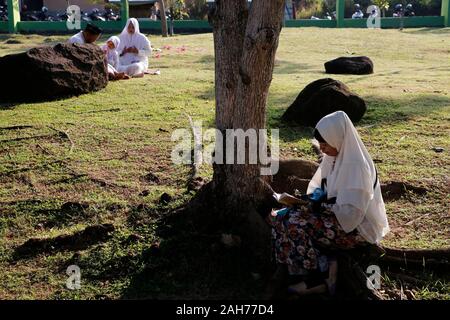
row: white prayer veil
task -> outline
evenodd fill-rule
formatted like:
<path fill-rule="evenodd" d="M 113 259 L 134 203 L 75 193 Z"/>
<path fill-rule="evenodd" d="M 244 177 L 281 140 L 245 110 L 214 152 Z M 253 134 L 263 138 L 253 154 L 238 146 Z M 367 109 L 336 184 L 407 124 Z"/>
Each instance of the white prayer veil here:
<path fill-rule="evenodd" d="M 120 35 L 120 37 L 125 36 L 123 35 L 133 36 L 128 33 L 128 27 L 130 23 L 133 24 L 135 31 L 136 32 L 132 35 L 136 34 L 140 34 L 139 22 L 138 21 L 136 18 L 129 18 L 125 26 Z"/>
<path fill-rule="evenodd" d="M 142 69 L 146 70 L 148 67 L 148 58 L 151 54 L 151 44 L 147 37 L 143 34 L 140 31 L 138 20 L 134 18 L 130 18 L 127 22 L 125 27 L 122 32 L 119 36 L 120 44 L 117 50 L 119 54 L 123 52 L 125 48 L 134 47 L 138 49 L 138 54 L 126 53 L 120 56 L 120 64 L 123 66 L 127 66 L 131 64 L 138 63 L 142 65 Z M 128 33 L 128 25 L 133 24 L 135 31 L 132 35 Z"/>
<path fill-rule="evenodd" d="M 120 40 L 119 37 L 115 36 L 111 36 L 107 41 L 108 42 L 110 41 L 114 43 L 115 47 L 115 50 L 117 50 L 120 44 Z"/>
<path fill-rule="evenodd" d="M 372 229 L 366 232 L 372 234 L 373 242 L 378 242 L 389 230 L 385 209 L 374 163 L 353 124 L 345 112 L 337 111 L 326 116 L 319 121 L 316 128 L 327 143 L 338 150 L 338 155 L 334 157 L 324 155 L 323 160 L 308 187 L 308 193 L 313 192 L 315 188 L 319 187 L 323 178 L 327 178 L 327 193 L 328 199 L 336 197 L 336 206 L 350 205 L 364 214 L 358 217 L 347 216 L 337 216 L 340 223 L 345 225 L 344 229 L 351 229 L 359 226 L 364 218 L 369 222 L 365 229 Z"/>
<path fill-rule="evenodd" d="M 125 47 L 129 47 L 136 46 L 136 44 L 139 44 L 143 42 L 142 38 L 147 38 L 140 31 L 139 24 L 138 20 L 135 18 L 129 18 L 123 30 L 119 36 L 120 42 L 120 49 L 117 51 L 121 52 Z M 133 34 L 128 33 L 128 25 L 133 24 L 135 31 Z"/>

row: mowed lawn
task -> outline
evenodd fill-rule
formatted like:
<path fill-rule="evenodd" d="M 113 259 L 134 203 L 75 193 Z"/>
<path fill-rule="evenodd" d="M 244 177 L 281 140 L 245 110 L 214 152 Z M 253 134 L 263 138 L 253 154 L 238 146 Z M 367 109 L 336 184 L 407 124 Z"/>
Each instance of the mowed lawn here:
<path fill-rule="evenodd" d="M 129 298 L 258 298 L 263 283 L 247 271 L 219 262 L 236 253 L 206 250 L 204 260 L 192 261 L 190 250 L 202 250 L 192 245 L 174 245 L 172 233 L 157 232 L 169 211 L 189 201 L 193 194 L 186 189 L 189 167 L 172 165 L 171 152 L 174 144 L 171 140 L 172 130 L 189 127 L 188 115 L 209 127 L 214 127 L 214 58 L 212 34 L 174 36 L 166 39 L 153 35 L 149 36 L 154 48 L 162 48 L 162 53 L 154 52 L 150 68 L 161 69 L 161 75 L 148 75 L 143 78 L 110 83 L 103 91 L 53 102 L 11 105 L 0 105 L 0 299 L 37 299 L 79 298 L 102 299 Z M 312 128 L 288 127 L 278 119 L 306 84 L 321 78 L 331 77 L 342 81 L 367 101 L 368 111 L 357 127 L 365 143 L 377 164 L 381 182 L 400 181 L 428 189 L 425 195 L 408 194 L 400 199 L 385 203 L 392 231 L 383 242 L 385 246 L 412 248 L 438 248 L 450 246 L 449 200 L 450 176 L 450 29 L 432 29 L 380 30 L 299 28 L 282 30 L 268 105 L 268 128 L 280 128 L 281 157 L 316 160 L 310 142 Z M 116 227 L 111 238 L 79 250 L 62 250 L 55 248 L 47 252 L 23 258 L 16 258 L 15 249 L 30 238 L 49 238 L 72 233 L 98 223 L 112 223 Z M 330 59 L 349 55 L 367 55 L 374 61 L 375 73 L 371 75 L 325 75 L 323 64 Z M 66 36 L 0 35 L 0 56 L 23 51 L 36 45 L 47 45 L 66 40 Z M 424 273 L 424 284 L 412 288 L 415 298 L 450 299 L 449 280 Z M 74 291 L 66 289 L 66 267 L 72 264 L 80 266 L 82 274 L 82 288 Z M 231 270 L 239 269 L 238 282 L 224 270 L 217 270 L 216 265 Z M 163 192 L 173 197 L 169 203 L 159 202 Z M 201 171 L 205 179 L 211 176 L 211 168 L 204 166 Z M 385 283 L 395 288 L 399 284 L 385 276 Z M 442 147 L 444 152 L 434 152 L 433 147 Z"/>

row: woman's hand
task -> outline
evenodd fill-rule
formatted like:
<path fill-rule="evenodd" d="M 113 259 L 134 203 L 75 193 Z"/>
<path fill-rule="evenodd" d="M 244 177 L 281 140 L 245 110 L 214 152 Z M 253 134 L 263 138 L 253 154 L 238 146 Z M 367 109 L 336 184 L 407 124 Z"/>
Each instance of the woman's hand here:
<path fill-rule="evenodd" d="M 131 53 L 138 54 L 139 52 L 139 50 L 135 47 L 134 46 L 129 48 L 128 47 L 128 52 Z"/>
<path fill-rule="evenodd" d="M 127 53 L 131 53 L 138 54 L 139 52 L 139 51 L 136 47 L 132 46 L 134 47 L 125 47 L 121 54 L 119 55 L 121 56 L 125 55 Z"/>

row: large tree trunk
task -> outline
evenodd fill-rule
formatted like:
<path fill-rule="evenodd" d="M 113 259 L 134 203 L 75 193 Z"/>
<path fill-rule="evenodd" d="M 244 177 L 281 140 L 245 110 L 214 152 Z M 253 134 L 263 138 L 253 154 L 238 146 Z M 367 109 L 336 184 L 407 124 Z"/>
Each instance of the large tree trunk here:
<path fill-rule="evenodd" d="M 162 36 L 164 37 L 168 37 L 167 21 L 166 14 L 166 9 L 164 0 L 159 0 L 160 8 L 161 24 Z"/>
<path fill-rule="evenodd" d="M 222 133 L 224 138 L 226 129 L 258 130 L 266 127 L 266 105 L 268 92 L 272 77 L 275 55 L 283 18 L 284 0 L 253 0 L 249 13 L 246 0 L 216 0 L 215 9 L 210 14 L 210 21 L 213 26 L 215 53 L 216 126 Z M 246 143 L 246 164 L 214 164 L 214 174 L 211 187 L 216 199 L 222 205 L 219 215 L 223 226 L 229 227 L 242 236 L 244 245 L 252 248 L 252 252 L 262 260 L 269 260 L 271 254 L 267 250 L 270 246 L 270 231 L 256 211 L 258 204 L 266 196 L 260 174 L 261 162 L 258 154 L 258 164 L 249 164 L 248 145 Z M 223 150 L 216 149 L 216 155 L 222 151 L 225 160 L 226 148 L 225 140 Z"/>

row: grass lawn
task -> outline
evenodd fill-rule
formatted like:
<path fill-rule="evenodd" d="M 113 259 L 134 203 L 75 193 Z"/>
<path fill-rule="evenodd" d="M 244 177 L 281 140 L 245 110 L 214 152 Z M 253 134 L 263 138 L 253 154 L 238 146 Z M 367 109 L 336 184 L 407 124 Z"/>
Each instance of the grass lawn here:
<path fill-rule="evenodd" d="M 263 282 L 252 277 L 250 271 L 229 263 L 240 252 L 216 247 L 215 240 L 189 230 L 167 233 L 164 219 L 168 212 L 189 200 L 193 195 L 185 189 L 189 168 L 172 164 L 170 156 L 172 148 L 171 133 L 176 128 L 189 128 L 188 114 L 195 120 L 202 120 L 206 128 L 214 126 L 214 56 L 212 34 L 177 36 L 165 39 L 157 36 L 150 36 L 154 48 L 167 48 L 151 59 L 151 68 L 159 68 L 162 75 L 111 83 L 100 92 L 52 102 L 0 106 L 0 299 L 43 299 L 190 298 L 258 298 Z M 298 157 L 315 160 L 310 144 L 311 128 L 288 128 L 278 119 L 304 86 L 317 79 L 325 77 L 323 63 L 336 57 L 351 54 L 368 56 L 374 61 L 375 73 L 370 76 L 334 75 L 367 101 L 368 111 L 357 127 L 369 151 L 376 160 L 381 182 L 402 181 L 427 188 L 429 192 L 425 196 L 410 195 L 386 204 L 392 232 L 382 241 L 386 246 L 412 248 L 437 248 L 450 246 L 449 200 L 450 176 L 450 29 L 420 29 L 392 30 L 293 28 L 282 31 L 268 104 L 268 127 L 280 129 L 282 158 Z M 44 238 L 73 233 L 95 223 L 114 223 L 115 231 L 110 239 L 78 251 L 58 250 L 21 259 L 14 258 L 15 249 L 31 237 Z M 0 35 L 0 56 L 23 51 L 34 46 L 64 41 L 66 36 Z M 416 299 L 450 299 L 450 279 L 427 273 L 416 275 L 424 281 L 410 289 Z M 82 289 L 73 291 L 66 289 L 66 267 L 72 264 L 80 266 L 82 274 Z M 395 292 L 402 284 L 384 275 L 386 290 Z M 82 204 L 81 210 L 60 209 L 67 202 Z M 160 203 L 159 198 L 164 191 L 174 198 L 168 204 Z M 211 176 L 211 167 L 202 167 L 202 176 Z M 445 152 L 433 152 L 432 147 L 443 147 Z M 71 141 L 59 134 L 58 130 L 67 133 Z M 28 126 L 18 129 L 4 129 L 11 126 Z M 203 259 L 193 259 L 201 253 L 205 254 Z"/>

